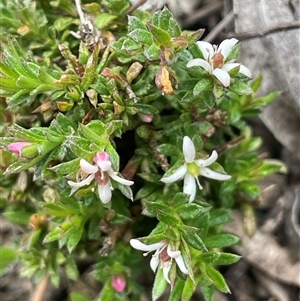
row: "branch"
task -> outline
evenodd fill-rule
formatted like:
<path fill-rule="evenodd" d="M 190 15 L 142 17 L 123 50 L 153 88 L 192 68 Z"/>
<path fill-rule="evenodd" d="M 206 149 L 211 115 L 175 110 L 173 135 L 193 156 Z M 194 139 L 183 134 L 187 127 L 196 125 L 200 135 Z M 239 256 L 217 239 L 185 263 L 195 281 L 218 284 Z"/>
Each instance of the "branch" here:
<path fill-rule="evenodd" d="M 296 22 L 282 23 L 274 27 L 269 28 L 260 32 L 254 31 L 243 32 L 237 33 L 228 33 L 228 38 L 232 38 L 233 37 L 238 39 L 241 40 L 251 39 L 261 37 L 268 35 L 272 33 L 283 31 L 300 28 L 300 21 L 294 21 Z"/>

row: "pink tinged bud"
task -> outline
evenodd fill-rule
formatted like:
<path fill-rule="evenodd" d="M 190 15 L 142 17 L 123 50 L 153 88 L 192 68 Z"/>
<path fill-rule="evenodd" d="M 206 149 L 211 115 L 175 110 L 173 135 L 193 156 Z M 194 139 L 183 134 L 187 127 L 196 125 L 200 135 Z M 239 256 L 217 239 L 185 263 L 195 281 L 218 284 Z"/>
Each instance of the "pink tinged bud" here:
<path fill-rule="evenodd" d="M 139 114 L 140 119 L 144 122 L 148 123 L 152 122 L 153 118 L 153 115 L 149 115 Z"/>
<path fill-rule="evenodd" d="M 13 142 L 15 143 L 11 143 L 7 146 L 9 150 L 16 154 L 16 155 L 21 156 L 21 152 L 24 147 L 32 144 L 28 142 Z"/>
<path fill-rule="evenodd" d="M 123 292 L 126 286 L 126 279 L 122 276 L 113 276 L 111 280 L 111 284 L 114 289 L 118 292 Z"/>

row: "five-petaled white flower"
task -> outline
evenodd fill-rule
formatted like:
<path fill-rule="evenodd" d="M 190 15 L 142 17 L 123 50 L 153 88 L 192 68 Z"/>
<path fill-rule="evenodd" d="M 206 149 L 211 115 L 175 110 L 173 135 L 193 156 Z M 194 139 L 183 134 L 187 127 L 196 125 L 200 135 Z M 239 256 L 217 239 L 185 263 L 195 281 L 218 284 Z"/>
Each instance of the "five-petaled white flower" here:
<path fill-rule="evenodd" d="M 183 192 L 190 195 L 189 201 L 191 202 L 195 199 L 196 191 L 196 181 L 200 190 L 202 188 L 198 179 L 199 175 L 209 178 L 219 180 L 227 180 L 231 178 L 231 176 L 226 174 L 222 174 L 212 170 L 207 167 L 217 160 L 218 155 L 216 151 L 213 151 L 211 155 L 208 159 L 195 159 L 196 153 L 195 147 L 191 139 L 186 135 L 183 140 L 183 152 L 185 161 L 183 165 L 178 168 L 171 176 L 164 177 L 159 180 L 168 184 L 184 178 Z"/>
<path fill-rule="evenodd" d="M 79 182 L 68 181 L 68 184 L 73 187 L 82 187 L 91 183 L 94 178 L 98 186 L 98 192 L 100 200 L 105 204 L 111 200 L 112 194 L 112 186 L 110 180 L 110 178 L 117 182 L 121 183 L 123 185 L 129 186 L 135 183 L 125 179 L 118 176 L 116 172 L 114 172 L 111 166 L 111 162 L 108 153 L 104 152 L 100 153 L 96 153 L 93 159 L 93 161 L 97 164 L 93 165 L 83 159 L 80 160 L 80 166 L 82 171 L 87 174 L 86 178 Z"/>
<path fill-rule="evenodd" d="M 150 261 L 150 266 L 154 273 L 159 265 L 163 269 L 163 273 L 164 277 L 168 283 L 170 283 L 169 274 L 172 265 L 172 261 L 174 258 L 178 266 L 182 273 L 188 275 L 189 273 L 186 267 L 180 250 L 173 250 L 171 245 L 167 241 L 163 240 L 157 243 L 147 245 L 141 242 L 137 239 L 131 239 L 130 242 L 131 246 L 138 250 L 144 251 L 148 252 L 143 255 L 146 256 L 150 252 L 155 251 L 155 252 Z"/>
<path fill-rule="evenodd" d="M 224 40 L 218 47 L 209 43 L 204 41 L 200 41 L 196 42 L 196 43 L 203 55 L 204 59 L 197 58 L 193 59 L 188 62 L 187 67 L 199 66 L 203 68 L 208 72 L 213 75 L 227 88 L 230 84 L 230 76 L 228 73 L 233 69 L 239 67 L 239 72 L 245 75 L 250 78 L 251 77 L 251 73 L 249 69 L 243 65 L 238 63 L 233 63 L 233 60 L 226 62 L 228 56 L 234 45 L 238 44 L 238 40 L 234 38 Z"/>

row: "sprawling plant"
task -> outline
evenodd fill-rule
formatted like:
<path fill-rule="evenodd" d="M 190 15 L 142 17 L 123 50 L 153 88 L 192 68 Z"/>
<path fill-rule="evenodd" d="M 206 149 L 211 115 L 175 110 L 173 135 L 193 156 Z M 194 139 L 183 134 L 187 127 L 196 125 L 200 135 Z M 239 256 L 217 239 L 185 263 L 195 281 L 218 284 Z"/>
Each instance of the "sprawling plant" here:
<path fill-rule="evenodd" d="M 138 279 L 153 269 L 155 276 L 151 297 L 156 300 L 170 287 L 169 301 L 189 300 L 198 286 L 207 301 L 213 300 L 215 288 L 223 292 L 230 291 L 217 266 L 234 264 L 240 257 L 222 250 L 239 242 L 239 238 L 222 230 L 222 225 L 230 221 L 231 208 L 250 208 L 261 195 L 256 181 L 279 170 L 282 165 L 258 154 L 261 138 L 253 138 L 245 117 L 259 114 L 261 107 L 276 97 L 276 92 L 259 99 L 255 96 L 261 81 L 260 77 L 253 80 L 248 68 L 237 62 L 240 47 L 237 39 L 228 39 L 216 46 L 200 40 L 203 31 L 182 31 L 170 11 L 165 8 L 153 14 L 144 11 L 132 10 L 128 0 L 105 0 L 96 2 L 63 0 L 53 1 L 34 1 L 0 0 L 1 16 L 0 24 L 2 49 L 0 66 L 1 126 L 1 208 L 6 219 L 23 226 L 23 234 L 17 237 L 15 246 L 2 247 L 2 271 L 14 260 L 21 262 L 23 276 L 34 277 L 37 282 L 50 275 L 53 284 L 58 285 L 62 274 L 74 281 L 78 276 L 77 259 L 89 257 L 93 259 L 93 276 L 102 283 L 97 300 L 139 300 L 143 290 Z M 77 292 L 72 295 L 73 300 L 90 300 Z M 142 256 L 154 251 L 147 269 L 142 263 L 150 259 Z"/>

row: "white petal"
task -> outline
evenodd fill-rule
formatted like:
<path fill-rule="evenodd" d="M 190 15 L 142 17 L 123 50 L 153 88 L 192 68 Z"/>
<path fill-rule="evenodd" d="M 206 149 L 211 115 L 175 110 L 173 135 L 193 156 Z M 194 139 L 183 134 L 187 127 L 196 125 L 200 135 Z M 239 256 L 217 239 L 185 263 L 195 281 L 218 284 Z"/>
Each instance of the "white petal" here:
<path fill-rule="evenodd" d="M 80 182 L 67 181 L 68 184 L 73 187 L 82 187 L 90 184 L 93 179 L 94 179 L 95 175 L 96 174 L 90 174 L 89 176 Z"/>
<path fill-rule="evenodd" d="M 115 173 L 114 173 L 112 169 L 111 169 L 107 171 L 110 177 L 117 182 L 118 182 L 124 185 L 129 186 L 134 184 L 134 182 L 132 181 L 130 181 L 120 177 Z"/>
<path fill-rule="evenodd" d="M 110 183 L 109 181 L 105 186 L 98 185 L 98 191 L 99 197 L 102 202 L 102 203 L 106 204 L 107 203 L 111 200 L 112 194 Z"/>
<path fill-rule="evenodd" d="M 167 244 L 165 243 L 167 242 L 163 241 L 156 243 L 148 245 L 147 245 L 143 243 L 137 239 L 131 239 L 130 242 L 131 246 L 136 249 L 138 250 L 150 252 L 155 250 L 160 249 L 165 245 Z"/>
<path fill-rule="evenodd" d="M 188 68 L 193 67 L 201 67 L 203 68 L 210 73 L 211 73 L 212 69 L 211 65 L 206 61 L 202 59 L 194 59 L 190 60 L 187 64 L 187 66 Z"/>
<path fill-rule="evenodd" d="M 185 162 L 182 166 L 181 166 L 171 175 L 170 176 L 161 178 L 160 181 L 161 181 L 168 184 L 171 183 L 175 182 L 180 179 L 185 175 L 187 171 L 187 166 Z"/>
<path fill-rule="evenodd" d="M 163 273 L 165 280 L 169 283 L 170 283 L 169 274 L 169 272 L 171 268 L 171 262 L 166 262 L 164 265 L 163 269 Z"/>
<path fill-rule="evenodd" d="M 237 67 L 241 65 L 238 63 L 227 63 L 223 65 L 222 70 L 226 71 L 227 72 L 228 72 Z"/>
<path fill-rule="evenodd" d="M 80 162 L 80 166 L 83 172 L 89 174 L 96 173 L 98 171 L 98 167 L 94 165 L 90 164 L 90 163 L 83 159 L 81 159 Z"/>
<path fill-rule="evenodd" d="M 157 268 L 159 264 L 159 256 L 157 255 L 153 255 L 150 261 L 150 266 L 154 273 L 155 273 Z"/>
<path fill-rule="evenodd" d="M 168 244 L 167 249 L 167 253 L 171 258 L 175 258 L 179 256 L 180 256 L 181 252 L 178 250 L 173 251 L 170 244 Z"/>
<path fill-rule="evenodd" d="M 251 78 L 251 72 L 248 68 L 243 65 L 240 65 L 240 68 L 239 73 L 241 73 L 245 75 L 250 78 Z"/>
<path fill-rule="evenodd" d="M 210 165 L 216 161 L 218 157 L 218 155 L 216 151 L 214 149 L 213 151 L 209 158 L 205 159 L 201 159 L 195 160 L 195 162 L 197 165 L 197 166 L 201 167 L 205 167 Z"/>
<path fill-rule="evenodd" d="M 187 173 L 184 178 L 184 181 L 183 192 L 190 195 L 189 202 L 190 202 L 194 201 L 196 193 L 196 188 L 197 190 L 195 179 L 191 174 Z"/>
<path fill-rule="evenodd" d="M 230 78 L 229 74 L 225 71 L 221 69 L 217 68 L 211 73 L 224 85 L 222 86 L 228 87 L 230 84 Z"/>
<path fill-rule="evenodd" d="M 227 180 L 231 178 L 231 176 L 229 175 L 222 174 L 214 171 L 206 167 L 204 167 L 200 169 L 200 173 L 201 175 L 206 177 L 209 178 L 222 181 L 225 180 Z"/>
<path fill-rule="evenodd" d="M 219 51 L 221 52 L 225 59 L 226 59 L 231 50 L 232 50 L 233 46 L 237 44 L 238 42 L 238 40 L 234 38 L 230 38 L 232 39 L 227 39 L 225 40 L 219 45 L 218 50 Z"/>
<path fill-rule="evenodd" d="M 202 53 L 205 60 L 207 60 L 213 56 L 215 52 L 214 48 L 213 47 L 210 43 L 203 41 L 198 41 L 196 43 Z"/>
<path fill-rule="evenodd" d="M 186 164 L 187 163 L 191 163 L 195 160 L 195 156 L 196 152 L 194 144 L 192 140 L 187 136 L 186 135 L 183 139 L 183 152 Z"/>
<path fill-rule="evenodd" d="M 175 260 L 182 273 L 186 274 L 190 274 L 189 273 L 185 265 L 182 255 L 181 255 L 177 257 L 176 256 Z"/>
<path fill-rule="evenodd" d="M 111 167 L 111 162 L 109 161 L 100 161 L 102 162 L 98 162 L 97 164 L 102 171 L 108 171 Z"/>

